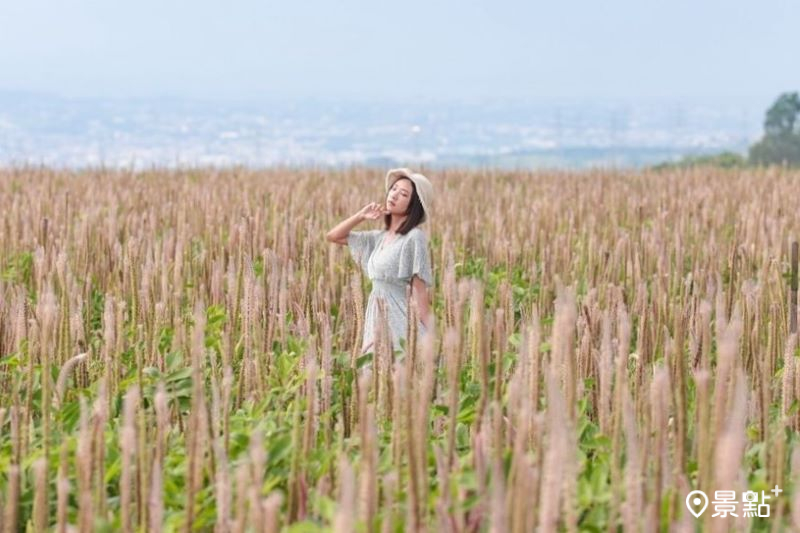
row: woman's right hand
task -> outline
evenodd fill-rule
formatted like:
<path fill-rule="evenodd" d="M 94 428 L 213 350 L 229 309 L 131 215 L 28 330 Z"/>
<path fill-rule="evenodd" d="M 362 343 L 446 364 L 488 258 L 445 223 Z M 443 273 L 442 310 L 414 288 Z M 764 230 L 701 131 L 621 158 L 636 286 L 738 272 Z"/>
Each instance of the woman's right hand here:
<path fill-rule="evenodd" d="M 371 202 L 363 207 L 357 214 L 362 220 L 370 219 L 371 220 L 376 220 L 384 215 L 390 212 L 383 206 L 374 202 Z"/>

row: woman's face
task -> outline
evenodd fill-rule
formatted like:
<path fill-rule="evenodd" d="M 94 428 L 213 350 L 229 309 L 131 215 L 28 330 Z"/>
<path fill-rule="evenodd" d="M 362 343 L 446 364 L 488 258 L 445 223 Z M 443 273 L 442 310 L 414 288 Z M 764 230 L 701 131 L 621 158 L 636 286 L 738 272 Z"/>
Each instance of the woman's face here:
<path fill-rule="evenodd" d="M 408 178 L 400 178 L 391 186 L 387 195 L 387 208 L 391 214 L 402 215 L 406 214 L 410 203 L 413 191 L 413 184 Z"/>

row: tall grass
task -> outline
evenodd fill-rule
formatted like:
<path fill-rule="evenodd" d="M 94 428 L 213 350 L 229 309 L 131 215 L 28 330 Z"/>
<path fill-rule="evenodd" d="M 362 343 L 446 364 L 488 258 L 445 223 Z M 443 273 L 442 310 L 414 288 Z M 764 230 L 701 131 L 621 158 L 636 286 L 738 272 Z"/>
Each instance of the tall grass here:
<path fill-rule="evenodd" d="M 714 530 L 778 530 L 798 527 L 800 384 L 790 261 L 792 241 L 800 240 L 800 216 L 795 200 L 800 174 L 784 169 L 554 172 L 430 171 L 439 200 L 427 227 L 435 272 L 433 333 L 392 354 L 381 329 L 373 356 L 359 354 L 369 283 L 343 248 L 326 242 L 323 236 L 337 221 L 383 195 L 380 169 L 319 170 L 63 171 L 30 167 L 0 171 L 0 484 L 3 531 L 55 529 L 59 531 L 443 531 Z M 771 518 L 726 519 L 689 516 L 683 501 L 690 490 L 768 490 L 777 484 L 785 491 L 771 501 Z"/>

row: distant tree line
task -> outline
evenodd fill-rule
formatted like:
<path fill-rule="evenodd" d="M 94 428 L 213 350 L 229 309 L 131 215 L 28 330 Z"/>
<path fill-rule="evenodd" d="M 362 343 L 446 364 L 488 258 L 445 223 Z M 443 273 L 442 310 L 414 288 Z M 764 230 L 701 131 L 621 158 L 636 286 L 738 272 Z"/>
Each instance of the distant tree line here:
<path fill-rule="evenodd" d="M 747 157 L 734 152 L 727 152 L 697 156 L 689 156 L 676 163 L 665 163 L 655 167 L 664 168 L 677 166 L 714 165 L 727 168 L 751 165 L 769 165 L 774 164 L 783 165 L 800 166 L 800 97 L 797 92 L 782 93 L 767 111 L 764 122 L 764 135 L 759 141 L 750 146 Z"/>

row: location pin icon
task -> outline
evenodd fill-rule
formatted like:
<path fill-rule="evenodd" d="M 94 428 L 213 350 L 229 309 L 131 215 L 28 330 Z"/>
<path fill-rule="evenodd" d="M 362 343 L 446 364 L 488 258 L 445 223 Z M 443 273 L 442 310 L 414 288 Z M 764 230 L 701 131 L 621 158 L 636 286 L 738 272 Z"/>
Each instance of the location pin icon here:
<path fill-rule="evenodd" d="M 689 493 L 686 498 L 686 505 L 690 512 L 697 518 L 705 511 L 708 505 L 708 497 L 702 490 L 696 490 Z"/>

